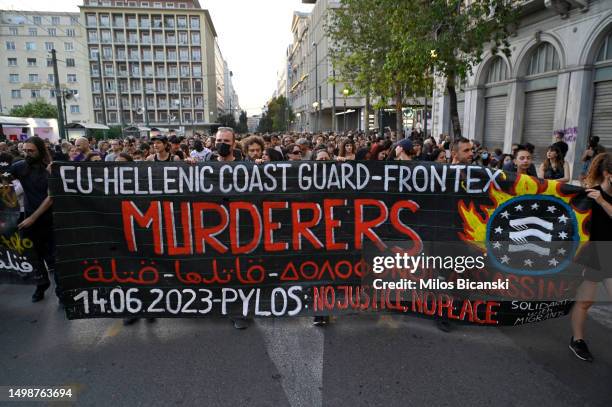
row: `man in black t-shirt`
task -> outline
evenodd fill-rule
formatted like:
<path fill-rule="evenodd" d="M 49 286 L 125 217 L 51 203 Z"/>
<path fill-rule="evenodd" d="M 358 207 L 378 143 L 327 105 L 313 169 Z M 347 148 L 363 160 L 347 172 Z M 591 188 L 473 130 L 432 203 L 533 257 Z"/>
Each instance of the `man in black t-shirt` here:
<path fill-rule="evenodd" d="M 51 161 L 48 151 L 42 139 L 35 137 L 31 137 L 24 142 L 23 151 L 26 155 L 25 159 L 14 163 L 9 167 L 8 172 L 12 177 L 20 181 L 24 191 L 25 219 L 18 225 L 23 237 L 31 240 L 35 251 L 42 263 L 46 264 L 47 270 L 36 270 L 37 287 L 32 297 L 33 302 L 42 301 L 46 290 L 51 285 L 47 272 L 53 272 L 55 265 L 55 248 L 53 231 L 52 206 L 52 198 L 48 196 L 48 179 L 49 175 L 47 168 Z M 60 290 L 57 286 L 57 274 L 54 274 L 56 285 L 56 293 L 59 299 Z"/>

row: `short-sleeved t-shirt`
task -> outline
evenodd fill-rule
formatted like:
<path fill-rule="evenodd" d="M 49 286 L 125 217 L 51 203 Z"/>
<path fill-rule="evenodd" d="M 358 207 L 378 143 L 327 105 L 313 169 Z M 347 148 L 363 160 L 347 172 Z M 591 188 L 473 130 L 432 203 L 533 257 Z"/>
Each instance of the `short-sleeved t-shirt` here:
<path fill-rule="evenodd" d="M 37 166 L 31 167 L 25 160 L 21 160 L 14 163 L 8 168 L 8 172 L 16 179 L 20 181 L 24 191 L 25 208 L 25 212 L 28 216 L 35 212 L 42 203 L 48 197 L 48 180 L 49 174 L 44 166 Z"/>

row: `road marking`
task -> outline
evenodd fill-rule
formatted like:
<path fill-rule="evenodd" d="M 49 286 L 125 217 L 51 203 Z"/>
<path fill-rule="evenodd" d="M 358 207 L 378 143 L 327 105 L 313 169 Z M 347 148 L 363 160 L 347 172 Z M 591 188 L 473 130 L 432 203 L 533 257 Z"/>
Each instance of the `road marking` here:
<path fill-rule="evenodd" d="M 596 304 L 591 307 L 589 311 L 589 315 L 595 320 L 608 328 L 612 329 L 612 304 Z"/>
<path fill-rule="evenodd" d="M 322 407 L 324 336 L 325 328 L 321 328 L 312 326 L 312 318 L 302 317 L 300 318 L 256 319 L 256 323 L 263 333 L 263 337 L 266 344 L 267 353 L 281 375 L 280 380 L 288 401 L 292 407 Z"/>

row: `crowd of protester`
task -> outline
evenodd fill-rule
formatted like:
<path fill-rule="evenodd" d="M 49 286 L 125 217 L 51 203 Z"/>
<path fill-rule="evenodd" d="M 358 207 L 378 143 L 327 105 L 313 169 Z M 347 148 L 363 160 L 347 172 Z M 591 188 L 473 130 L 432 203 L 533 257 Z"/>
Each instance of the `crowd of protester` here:
<path fill-rule="evenodd" d="M 185 138 L 172 131 L 166 135 L 155 131 L 145 138 L 124 137 L 110 140 L 81 137 L 73 141 L 65 141 L 53 146 L 49 141 L 34 137 L 22 142 L 0 142 L 0 166 L 10 175 L 21 205 L 21 217 L 18 227 L 23 235 L 31 239 L 38 256 L 44 261 L 51 275 L 55 266 L 53 235 L 52 200 L 48 195 L 48 166 L 52 161 L 113 162 L 159 161 L 186 161 L 192 164 L 204 161 L 248 161 L 258 164 L 274 161 L 382 161 L 386 160 L 423 161 L 468 165 L 473 164 L 565 182 L 570 182 L 569 164 L 565 159 L 568 149 L 561 132 L 555 133 L 555 142 L 548 147 L 544 161 L 536 167 L 533 162 L 534 146 L 528 143 L 512 145 L 512 154 L 504 154 L 500 148 L 489 149 L 477 141 L 460 138 L 453 140 L 446 135 L 440 135 L 437 140 L 416 130 L 406 138 L 397 139 L 395 133 L 388 131 L 381 135 L 356 131 L 345 133 L 285 133 L 236 135 L 231 128 L 220 127 L 214 136 L 196 133 Z M 600 239 L 608 241 L 612 225 L 612 162 L 611 155 L 600 145 L 597 137 L 592 137 L 582 158 L 583 170 L 580 176 L 589 195 L 596 203 L 593 222 L 598 222 Z M 573 336 L 569 347 L 582 360 L 593 360 L 584 340 L 583 328 L 587 313 L 596 292 L 591 284 L 579 293 L 581 297 L 572 316 Z M 49 275 L 40 271 L 32 302 L 41 301 L 50 285 Z M 237 330 L 248 327 L 248 320 L 236 316 L 232 320 Z M 314 319 L 314 325 L 326 325 L 330 317 L 319 316 Z M 595 282 L 606 280 L 612 295 L 612 279 L 605 276 L 595 276 Z M 447 332 L 451 327 L 446 321 L 439 321 L 438 327 Z M 137 322 L 137 318 L 123 320 L 128 325 Z"/>

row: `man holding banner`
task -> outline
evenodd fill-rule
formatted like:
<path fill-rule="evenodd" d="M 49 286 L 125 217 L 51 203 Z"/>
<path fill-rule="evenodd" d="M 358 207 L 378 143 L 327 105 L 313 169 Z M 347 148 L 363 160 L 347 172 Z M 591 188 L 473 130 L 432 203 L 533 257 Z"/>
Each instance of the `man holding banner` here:
<path fill-rule="evenodd" d="M 11 176 L 20 181 L 24 191 L 25 201 L 25 219 L 18 225 L 23 237 L 31 240 L 34 246 L 34 250 L 40 259 L 43 260 L 49 272 L 53 272 L 55 267 L 55 249 L 53 229 L 52 200 L 48 193 L 48 182 L 49 174 L 46 167 L 52 162 L 42 138 L 32 137 L 24 142 L 23 150 L 25 154 L 25 160 L 17 161 L 10 166 L 8 172 Z M 42 267 L 36 271 L 37 288 L 32 296 L 32 302 L 38 302 L 44 299 L 44 294 L 50 285 L 48 274 Z M 59 299 L 60 292 L 57 286 L 57 275 L 54 275 L 56 280 L 56 293 Z"/>

